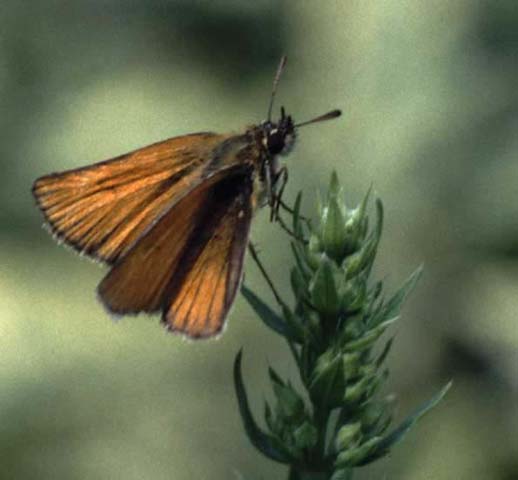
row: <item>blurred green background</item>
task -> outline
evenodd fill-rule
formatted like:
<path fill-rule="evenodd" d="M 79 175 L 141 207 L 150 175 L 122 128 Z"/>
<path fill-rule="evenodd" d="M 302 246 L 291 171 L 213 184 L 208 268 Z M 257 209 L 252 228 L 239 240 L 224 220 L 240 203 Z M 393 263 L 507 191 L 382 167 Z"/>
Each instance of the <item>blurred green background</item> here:
<path fill-rule="evenodd" d="M 130 318 L 114 323 L 96 300 L 95 288 L 103 269 L 56 245 L 43 229 L 29 189 L 37 176 L 102 160 L 168 137 L 201 130 L 232 131 L 264 119 L 272 77 L 281 54 L 287 53 L 289 61 L 277 98 L 298 121 L 337 107 L 346 113 L 340 120 L 302 129 L 296 150 L 287 160 L 291 175 L 286 198 L 292 200 L 299 189 L 305 190 L 305 212 L 314 215 L 314 193 L 326 185 L 332 169 L 337 169 L 352 204 L 358 202 L 371 183 L 386 205 L 386 225 L 375 273 L 393 289 L 422 261 L 426 274 L 404 311 L 390 361 L 392 375 L 385 391 L 397 393 L 399 418 L 426 399 L 450 378 L 456 383 L 444 403 L 420 424 L 388 459 L 360 471 L 358 479 L 468 479 L 509 480 L 518 478 L 518 10 L 515 0 L 284 2 L 120 0 L 21 2 L 4 0 L 0 8 L 0 201 L 0 479 L 238 479 L 286 478 L 285 468 L 261 457 L 249 444 L 243 432 L 233 392 L 231 365 L 237 349 L 244 346 L 244 368 L 253 407 L 259 416 L 269 389 L 266 370 L 269 361 L 285 375 L 295 375 L 285 347 L 254 315 L 241 297 L 236 301 L 225 334 L 216 341 L 190 342 L 164 332 L 156 318 Z M 253 237 L 264 253 L 264 260 L 281 291 L 288 292 L 289 241 L 262 211 L 254 222 Z M 271 299 L 254 264 L 246 262 L 246 283 Z"/>

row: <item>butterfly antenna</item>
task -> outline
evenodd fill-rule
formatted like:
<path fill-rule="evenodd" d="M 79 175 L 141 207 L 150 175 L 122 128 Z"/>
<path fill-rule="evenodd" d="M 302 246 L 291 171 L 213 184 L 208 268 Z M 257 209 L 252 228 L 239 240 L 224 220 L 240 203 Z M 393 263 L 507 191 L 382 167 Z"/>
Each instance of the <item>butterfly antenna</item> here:
<path fill-rule="evenodd" d="M 278 83 L 287 61 L 287 56 L 283 55 L 281 59 L 274 78 L 270 100 L 267 117 L 267 121 L 271 121 L 271 116 L 276 92 Z"/>
<path fill-rule="evenodd" d="M 333 119 L 338 117 L 341 116 L 341 111 L 337 109 L 336 109 L 312 119 L 307 121 L 302 122 L 298 124 L 294 125 L 294 127 L 299 127 L 310 124 L 319 122 Z"/>

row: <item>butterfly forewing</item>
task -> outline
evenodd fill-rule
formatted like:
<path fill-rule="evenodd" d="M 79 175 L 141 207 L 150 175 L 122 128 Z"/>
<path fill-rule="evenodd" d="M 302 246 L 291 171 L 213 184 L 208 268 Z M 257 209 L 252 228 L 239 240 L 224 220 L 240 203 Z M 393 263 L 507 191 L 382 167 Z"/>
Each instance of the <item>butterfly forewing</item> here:
<path fill-rule="evenodd" d="M 235 136 L 210 133 L 200 133 L 173 138 L 144 148 L 116 158 L 87 167 L 42 177 L 34 183 L 33 192 L 53 232 L 60 238 L 78 250 L 111 264 L 128 252 L 138 239 L 173 205 L 189 192 L 217 171 L 210 165 L 216 151 L 230 142 L 229 150 L 241 148 L 239 141 L 231 142 Z M 220 168 L 228 166 L 223 164 Z"/>

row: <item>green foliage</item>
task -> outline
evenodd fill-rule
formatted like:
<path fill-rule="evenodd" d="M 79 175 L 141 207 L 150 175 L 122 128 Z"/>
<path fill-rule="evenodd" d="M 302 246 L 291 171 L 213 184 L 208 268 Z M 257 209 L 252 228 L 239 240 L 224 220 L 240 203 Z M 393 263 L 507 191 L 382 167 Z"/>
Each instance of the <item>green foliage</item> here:
<path fill-rule="evenodd" d="M 319 222 L 315 228 L 300 214 L 301 194 L 297 196 L 292 215 L 294 265 L 291 271 L 291 284 L 295 300 L 293 309 L 280 300 L 281 313 L 277 313 L 247 287 L 243 286 L 243 294 L 254 310 L 267 326 L 286 339 L 295 358 L 305 390 L 302 394 L 270 368 L 269 373 L 275 397 L 273 408 L 266 402 L 264 414 L 267 432 L 258 427 L 250 411 L 241 373 L 241 351 L 236 358 L 234 375 L 238 401 L 246 432 L 254 446 L 269 458 L 290 465 L 290 480 L 313 479 L 350 480 L 356 468 L 372 462 L 384 456 L 396 445 L 418 420 L 441 400 L 449 388 L 450 384 L 390 432 L 392 420 L 392 400 L 377 393 L 389 374 L 383 365 L 394 341 L 389 339 L 379 353 L 374 352 L 377 342 L 390 326 L 398 321 L 403 303 L 416 284 L 423 270 L 420 266 L 391 297 L 384 299 L 382 282 L 371 282 L 370 275 L 382 232 L 383 208 L 381 201 L 376 199 L 376 216 L 374 225 L 370 230 L 367 212 L 370 190 L 357 208 L 348 209 L 343 200 L 343 189 L 334 173 L 326 197 L 319 202 Z"/>

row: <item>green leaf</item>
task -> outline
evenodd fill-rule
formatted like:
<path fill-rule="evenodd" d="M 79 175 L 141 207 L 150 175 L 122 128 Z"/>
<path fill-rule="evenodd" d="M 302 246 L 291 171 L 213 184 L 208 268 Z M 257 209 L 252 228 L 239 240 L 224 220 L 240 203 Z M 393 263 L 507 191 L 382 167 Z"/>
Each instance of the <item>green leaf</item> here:
<path fill-rule="evenodd" d="M 383 204 L 380 198 L 376 198 L 375 202 L 376 210 L 376 220 L 375 235 L 378 239 L 381 238 L 383 226 L 384 215 L 384 211 Z"/>
<path fill-rule="evenodd" d="M 307 330 L 302 325 L 302 321 L 298 319 L 297 315 L 294 314 L 287 306 L 283 305 L 282 310 L 286 326 L 292 341 L 301 344 L 304 342 L 306 336 Z"/>
<path fill-rule="evenodd" d="M 381 281 L 378 281 L 370 288 L 368 293 L 369 301 L 374 303 L 379 298 L 381 294 L 383 289 L 383 285 Z"/>
<path fill-rule="evenodd" d="M 293 230 L 297 237 L 302 237 L 302 228 L 300 218 L 300 213 L 302 198 L 302 193 L 303 192 L 299 191 L 296 197 L 293 209 L 293 213 L 292 217 L 293 223 Z"/>
<path fill-rule="evenodd" d="M 385 307 L 385 318 L 389 318 L 399 314 L 402 305 L 405 300 L 415 287 L 421 276 L 423 271 L 423 264 L 415 270 L 391 299 L 387 303 Z"/>
<path fill-rule="evenodd" d="M 295 297 L 298 302 L 302 302 L 308 298 L 307 288 L 307 284 L 302 275 L 299 268 L 291 268 L 290 278 L 291 286 L 293 293 Z"/>
<path fill-rule="evenodd" d="M 366 213 L 367 207 L 370 197 L 373 188 L 371 183 L 367 192 L 362 201 L 358 207 L 358 213 L 360 225 L 359 232 L 360 236 L 359 240 L 363 240 L 367 232 L 368 226 L 368 219 Z"/>
<path fill-rule="evenodd" d="M 370 452 L 369 456 L 362 461 L 361 465 L 367 464 L 387 454 L 394 445 L 400 442 L 403 438 L 419 420 L 442 400 L 451 387 L 452 383 L 451 381 L 440 390 L 437 394 L 419 408 L 411 415 L 404 420 L 399 426 L 381 440 L 374 450 Z"/>
<path fill-rule="evenodd" d="M 300 243 L 295 242 L 291 242 L 291 246 L 294 258 L 295 258 L 296 267 L 299 269 L 301 274 L 306 281 L 311 277 L 312 273 L 310 265 L 305 262 L 304 256 L 304 247 L 299 244 Z"/>
<path fill-rule="evenodd" d="M 378 436 L 382 436 L 388 428 L 392 422 L 392 413 L 393 407 L 392 402 L 381 400 L 382 401 L 372 402 L 365 407 L 364 406 L 364 411 L 361 416 L 361 420 L 363 428 L 362 430 L 366 437 Z"/>
<path fill-rule="evenodd" d="M 249 406 L 246 392 L 241 372 L 241 368 L 242 350 L 240 350 L 236 356 L 234 363 L 234 382 L 239 409 L 243 422 L 246 433 L 252 444 L 262 453 L 269 458 L 278 462 L 287 464 L 291 463 L 293 459 L 282 445 L 278 439 L 262 431 L 257 425 L 253 417 Z"/>
<path fill-rule="evenodd" d="M 301 332 L 295 332 L 284 320 L 284 319 L 277 314 L 251 290 L 244 285 L 241 288 L 241 292 L 247 301 L 263 322 L 266 325 L 274 331 L 290 340 L 301 342 Z"/>
<path fill-rule="evenodd" d="M 281 378 L 273 368 L 274 367 L 269 366 L 268 368 L 268 372 L 272 385 L 278 384 L 279 385 L 284 386 L 285 384 L 283 380 Z"/>
<path fill-rule="evenodd" d="M 264 416 L 266 424 L 270 430 L 270 431 L 274 431 L 275 426 L 274 425 L 274 420 L 270 405 L 267 401 L 265 401 L 264 408 Z"/>
<path fill-rule="evenodd" d="M 382 351 L 378 357 L 375 362 L 376 367 L 378 368 L 382 365 L 390 351 L 392 347 L 394 341 L 394 337 L 391 337 L 386 343 L 383 350 Z"/>
<path fill-rule="evenodd" d="M 277 399 L 277 403 L 278 411 L 281 417 L 287 420 L 299 420 L 303 418 L 305 412 L 303 400 L 290 384 L 282 384 L 274 381 L 273 386 L 274 392 Z"/>
<path fill-rule="evenodd" d="M 305 247 L 295 242 L 291 242 L 290 247 L 291 245 L 292 252 L 295 259 L 295 266 L 292 267 L 292 271 L 295 270 L 301 278 L 302 281 L 306 289 L 313 274 L 312 267 L 307 262 Z"/>
<path fill-rule="evenodd" d="M 400 317 L 394 317 L 384 322 L 365 332 L 356 340 L 351 341 L 346 343 L 345 347 L 345 351 L 348 352 L 363 350 L 370 347 L 385 331 L 388 327 L 397 321 Z"/>
<path fill-rule="evenodd" d="M 388 319 L 399 315 L 403 303 L 415 287 L 423 271 L 423 266 L 421 265 L 413 272 L 400 288 L 383 306 L 377 315 L 373 315 L 369 321 L 369 326 L 373 326 Z"/>
<path fill-rule="evenodd" d="M 322 354 L 318 359 L 310 381 L 309 392 L 312 399 L 321 409 L 327 409 L 339 406 L 343 403 L 343 398 L 346 386 L 344 371 L 344 365 L 342 355 L 329 350 Z"/>
<path fill-rule="evenodd" d="M 333 264 L 324 254 L 320 261 L 320 265 L 310 285 L 310 292 L 312 304 L 316 309 L 318 311 L 325 315 L 330 316 L 336 315 L 340 309 L 340 302 L 333 272 Z"/>

